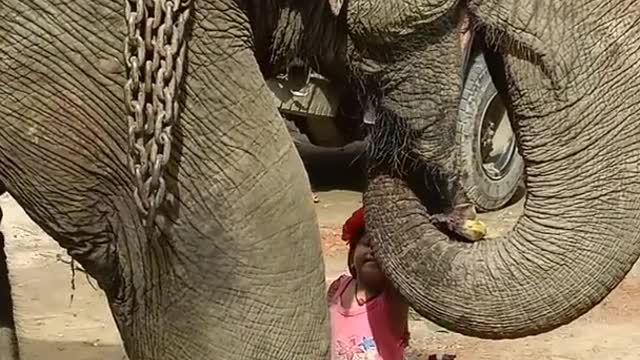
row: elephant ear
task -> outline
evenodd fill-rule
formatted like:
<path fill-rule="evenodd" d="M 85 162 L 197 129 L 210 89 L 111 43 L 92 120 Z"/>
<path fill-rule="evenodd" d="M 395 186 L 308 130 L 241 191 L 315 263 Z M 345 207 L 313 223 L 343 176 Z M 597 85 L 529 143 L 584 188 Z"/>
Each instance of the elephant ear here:
<path fill-rule="evenodd" d="M 329 2 L 329 4 L 333 14 L 336 16 L 337 16 L 340 14 L 344 1 L 345 0 L 328 0 Z"/>

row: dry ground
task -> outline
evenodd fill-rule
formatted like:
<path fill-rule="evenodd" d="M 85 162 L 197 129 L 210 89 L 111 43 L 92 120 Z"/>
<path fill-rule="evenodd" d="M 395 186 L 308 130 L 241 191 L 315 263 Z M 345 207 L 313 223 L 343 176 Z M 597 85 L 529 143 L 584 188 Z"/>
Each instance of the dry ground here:
<path fill-rule="evenodd" d="M 0 199 L 4 215 L 1 227 L 6 236 L 15 301 L 17 305 L 19 329 L 24 360 L 46 360 L 121 360 L 123 356 L 119 338 L 102 294 L 93 289 L 82 273 L 76 275 L 76 291 L 71 290 L 71 275 L 69 266 L 61 260 L 69 259 L 42 230 L 32 222 L 10 196 L 4 195 Z M 447 332 L 424 320 L 415 317 L 410 324 L 415 354 L 424 359 L 432 352 L 456 354 L 458 360 L 502 359 L 507 360 L 611 360 L 616 359 L 637 360 L 640 353 L 640 279 L 633 273 L 603 303 L 583 317 L 569 325 L 540 336 L 508 341 L 491 341 L 474 339 Z M 349 186 L 349 180 L 357 178 L 356 163 L 352 163 L 353 155 L 343 151 L 320 160 L 317 155 L 311 154 L 311 163 L 307 162 L 312 180 L 319 188 L 320 203 L 316 204 L 322 229 L 327 275 L 332 278 L 344 268 L 345 248 L 339 239 L 340 224 L 360 203 L 357 181 Z M 522 200 L 501 211 L 483 215 L 494 235 L 507 231 L 519 214 Z M 317 175 L 324 174 L 341 174 L 332 178 Z"/>

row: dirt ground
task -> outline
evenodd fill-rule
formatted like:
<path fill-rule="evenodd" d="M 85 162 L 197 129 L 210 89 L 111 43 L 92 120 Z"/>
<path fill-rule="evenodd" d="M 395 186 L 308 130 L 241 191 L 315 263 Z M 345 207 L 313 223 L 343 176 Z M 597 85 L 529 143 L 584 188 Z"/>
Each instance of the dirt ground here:
<path fill-rule="evenodd" d="M 94 289 L 82 273 L 76 273 L 75 290 L 71 290 L 71 274 L 66 255 L 24 212 L 10 196 L 0 196 L 4 217 L 1 228 L 6 237 L 23 359 L 45 360 L 116 360 L 125 359 L 116 329 L 102 294 Z M 457 355 L 457 360 L 511 359 L 526 360 L 594 360 L 608 359 L 637 360 L 640 350 L 640 281 L 635 270 L 603 303 L 581 318 L 569 325 L 543 335 L 516 340 L 502 341 L 480 340 L 451 333 L 415 315 L 410 324 L 412 335 L 412 352 L 419 359 L 426 359 L 431 353 L 444 353 Z M 340 224 L 361 202 L 358 155 L 352 148 L 323 155 L 302 149 L 311 180 L 321 201 L 316 205 L 320 222 L 325 252 L 327 278 L 332 278 L 344 269 L 346 250 L 339 238 Z M 520 212 L 522 199 L 501 211 L 482 215 L 493 236 L 508 231 Z"/>

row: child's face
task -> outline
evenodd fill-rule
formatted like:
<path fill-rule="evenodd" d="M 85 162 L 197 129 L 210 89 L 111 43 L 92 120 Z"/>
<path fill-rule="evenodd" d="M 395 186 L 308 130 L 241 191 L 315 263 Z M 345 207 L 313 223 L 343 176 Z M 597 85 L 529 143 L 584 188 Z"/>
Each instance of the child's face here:
<path fill-rule="evenodd" d="M 373 253 L 370 247 L 370 238 L 366 232 L 358 242 L 354 250 L 353 257 L 353 262 L 359 282 L 368 287 L 377 288 L 384 286 L 385 278 L 378 264 L 373 255 Z"/>

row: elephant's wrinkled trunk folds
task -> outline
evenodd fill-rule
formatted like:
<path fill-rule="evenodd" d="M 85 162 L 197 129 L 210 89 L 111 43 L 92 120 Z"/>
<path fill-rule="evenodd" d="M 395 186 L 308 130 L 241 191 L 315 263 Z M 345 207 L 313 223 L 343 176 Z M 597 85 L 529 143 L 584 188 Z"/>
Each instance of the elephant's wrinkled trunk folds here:
<path fill-rule="evenodd" d="M 513 338 L 545 332 L 572 321 L 601 301 L 623 278 L 637 260 L 640 240 L 637 228 L 640 204 L 636 198 L 640 189 L 636 165 L 630 162 L 619 164 L 606 154 L 590 159 L 574 157 L 534 164 L 528 161 L 526 184 L 528 191 L 524 213 L 510 234 L 505 237 L 469 244 L 451 240 L 429 224 L 425 208 L 403 180 L 383 175 L 372 178 L 365 199 L 367 227 L 373 235 L 375 250 L 383 260 L 385 270 L 420 314 L 450 329 L 468 335 L 486 338 Z M 571 170 L 581 175 L 571 178 L 567 175 Z"/>
<path fill-rule="evenodd" d="M 431 225 L 427 209 L 404 177 L 385 172 L 371 173 L 365 199 L 367 229 L 372 234 L 374 250 L 381 261 L 384 270 L 421 315 L 447 328 L 467 335 L 485 338 L 514 338 L 542 333 L 568 323 L 585 313 L 612 291 L 632 267 L 640 253 L 640 235 L 638 228 L 640 213 L 640 174 L 638 162 L 640 130 L 633 110 L 638 108 L 626 97 L 606 97 L 604 86 L 580 101 L 542 117 L 518 115 L 515 122 L 520 151 L 525 161 L 527 195 L 524 212 L 509 235 L 474 243 L 466 243 L 450 239 Z M 592 106 L 596 97 L 611 99 L 595 111 Z M 602 114 L 615 114 L 617 121 L 600 120 Z M 518 63 L 522 69 L 530 66 L 530 74 L 538 74 L 532 65 Z M 536 80 L 518 79 L 531 88 Z M 605 76 L 616 77 L 616 68 Z M 434 131 L 438 126 L 430 126 L 424 131 Z"/>

